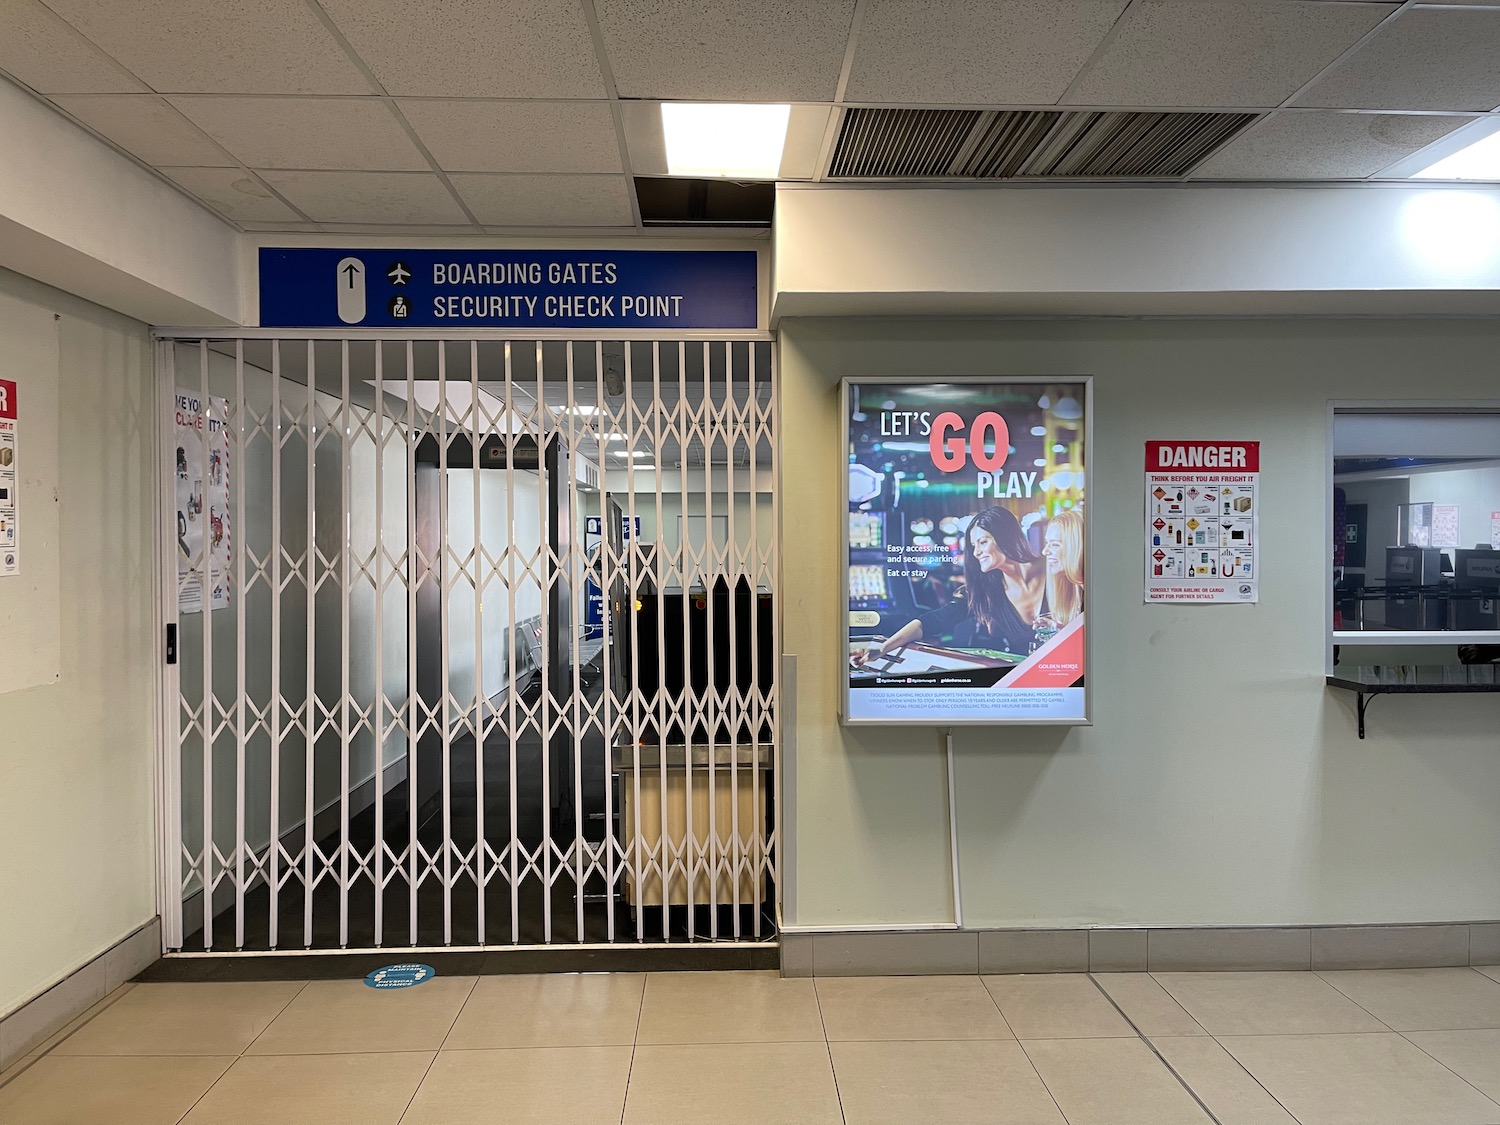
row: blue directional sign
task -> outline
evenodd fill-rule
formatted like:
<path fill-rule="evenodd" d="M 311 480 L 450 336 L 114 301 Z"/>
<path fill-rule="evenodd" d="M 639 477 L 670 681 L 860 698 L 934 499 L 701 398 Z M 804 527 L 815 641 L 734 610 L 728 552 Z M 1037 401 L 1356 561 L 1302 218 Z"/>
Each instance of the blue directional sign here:
<path fill-rule="evenodd" d="M 435 976 L 435 970 L 430 966 L 418 963 L 403 963 L 386 966 L 371 972 L 364 979 L 364 983 L 369 987 L 383 990 L 407 988 L 424 983 Z"/>
<path fill-rule="evenodd" d="M 755 251 L 685 251 L 363 250 L 265 247 L 259 251 L 260 323 L 264 327 L 581 328 L 728 330 L 758 328 L 757 255 Z"/>

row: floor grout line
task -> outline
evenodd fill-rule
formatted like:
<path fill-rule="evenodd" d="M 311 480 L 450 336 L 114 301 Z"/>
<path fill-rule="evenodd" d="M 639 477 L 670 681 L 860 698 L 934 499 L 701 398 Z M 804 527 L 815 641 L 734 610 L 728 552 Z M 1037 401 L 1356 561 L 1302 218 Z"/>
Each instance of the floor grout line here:
<path fill-rule="evenodd" d="M 476 976 L 462 1002 L 458 1007 L 448 1028 L 419 1080 L 413 1090 L 412 1094 L 398 1119 L 398 1124 L 406 1119 L 421 1089 L 431 1072 L 448 1039 L 461 1018 L 464 1009 L 470 1001 L 477 987 L 480 978 Z"/>
<path fill-rule="evenodd" d="M 830 1074 L 834 1083 L 835 1095 L 838 1102 L 840 1119 L 845 1125 L 849 1125 L 843 1102 L 843 1092 L 841 1088 L 837 1071 L 832 1056 L 832 1042 L 829 1040 L 820 995 L 817 988 L 817 980 L 815 976 L 812 981 L 814 1000 L 819 1014 L 820 1026 L 823 1031 L 823 1042 L 830 1069 Z"/>
<path fill-rule="evenodd" d="M 18 1060 L 0 1081 L 0 1088 L 4 1088 L 43 1059 L 48 1057 L 60 1046 L 116 1004 L 137 986 L 132 982 L 125 982 L 112 993 L 115 998 L 111 1000 L 106 996 L 84 1013 L 65 1024 L 46 1039 L 56 1039 L 47 1049 L 29 1053 Z M 69 1026 L 76 1022 L 78 1026 Z"/>
<path fill-rule="evenodd" d="M 240 1061 L 247 1057 L 247 1053 L 254 1044 L 276 1020 L 280 1018 L 297 998 L 305 991 L 308 982 L 244 982 L 248 983 L 298 983 L 299 987 L 294 991 L 260 1031 L 241 1050 L 230 1064 L 203 1092 L 188 1108 L 178 1120 L 179 1125 L 189 1117 L 197 1107 L 223 1080 Z M 198 983 L 216 983 L 207 981 Z"/>
<path fill-rule="evenodd" d="M 1409 1033 L 1397 1031 L 1397 1035 L 1437 1063 L 1482 1096 L 1500 1106 L 1500 1101 L 1477 1087 L 1474 1083 L 1411 1039 Z M 1454 1030 L 1491 1030 L 1489 1029 L 1450 1029 Z"/>
<path fill-rule="evenodd" d="M 624 1120 L 627 1112 L 636 1051 L 639 1045 L 639 1037 L 641 1024 L 643 1020 L 646 991 L 649 986 L 651 973 L 642 974 L 642 981 L 641 996 L 638 1008 L 636 1025 L 630 1046 L 631 1050 L 630 1062 L 627 1068 L 627 1075 L 620 1117 L 620 1125 L 624 1125 Z"/>
<path fill-rule="evenodd" d="M 1060 1117 L 1067 1123 L 1067 1115 L 1053 1093 L 1028 1052 L 1023 1041 L 1015 1032 L 998 1001 L 981 976 L 981 983 L 1000 1014 L 1003 1022 L 1012 1035 L 1036 1078 L 1056 1108 Z"/>
<path fill-rule="evenodd" d="M 1179 1084 L 1199 1106 L 1214 1125 L 1223 1125 L 1219 1118 L 1178 1071 L 1161 1053 L 1134 1021 L 1102 986 L 1093 972 L 1089 971 L 1085 975 L 1098 991 L 1132 1029 L 1137 1037 L 1162 1064 Z"/>

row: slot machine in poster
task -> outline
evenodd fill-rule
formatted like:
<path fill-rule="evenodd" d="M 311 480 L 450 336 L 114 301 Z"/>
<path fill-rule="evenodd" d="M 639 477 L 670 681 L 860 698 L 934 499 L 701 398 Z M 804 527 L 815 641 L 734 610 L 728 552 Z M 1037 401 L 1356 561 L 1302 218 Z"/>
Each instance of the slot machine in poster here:
<path fill-rule="evenodd" d="M 844 530 L 847 664 L 842 714 L 844 723 L 923 726 L 1088 723 L 1086 603 L 1090 379 L 973 377 L 925 383 L 890 378 L 846 379 L 843 384 L 847 525 Z"/>
<path fill-rule="evenodd" d="M 229 500 L 230 470 L 228 431 L 225 424 L 228 414 L 228 399 L 211 396 L 205 401 L 197 392 L 178 390 L 174 398 L 174 422 L 175 450 L 173 470 L 176 505 L 175 539 L 178 574 L 178 611 L 183 614 L 203 612 L 203 580 L 206 573 L 209 580 L 211 609 L 228 608 L 231 535 Z"/>

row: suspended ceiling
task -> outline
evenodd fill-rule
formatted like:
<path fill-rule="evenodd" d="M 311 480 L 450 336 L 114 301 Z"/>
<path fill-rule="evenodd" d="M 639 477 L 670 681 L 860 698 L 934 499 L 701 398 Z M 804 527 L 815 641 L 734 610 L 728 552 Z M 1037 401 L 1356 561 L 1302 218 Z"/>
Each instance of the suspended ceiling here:
<path fill-rule="evenodd" d="M 796 106 L 785 178 L 964 180 L 980 177 L 1123 181 L 1368 180 L 1409 175 L 1413 154 L 1500 124 L 1500 4 L 1264 0 L 373 0 L 5 0 L 0 70 L 245 230 L 411 234 L 626 234 L 644 231 L 635 178 L 664 172 L 654 106 L 659 100 L 786 101 Z M 907 158 L 935 140 L 922 131 L 890 137 L 904 147 L 892 167 L 841 163 L 860 110 L 921 109 L 941 137 L 963 128 L 949 162 L 910 169 Z M 1022 138 L 1053 125 L 1027 150 L 996 134 L 1014 125 Z M 1093 136 L 1091 152 L 1057 153 L 1071 135 Z"/>

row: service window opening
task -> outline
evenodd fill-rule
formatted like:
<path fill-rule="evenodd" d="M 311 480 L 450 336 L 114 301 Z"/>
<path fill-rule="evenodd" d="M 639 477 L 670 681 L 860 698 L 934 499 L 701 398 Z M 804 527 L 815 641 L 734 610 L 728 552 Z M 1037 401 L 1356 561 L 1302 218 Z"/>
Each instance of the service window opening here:
<path fill-rule="evenodd" d="M 1331 642 L 1334 646 L 1361 645 L 1430 646 L 1422 661 L 1453 659 L 1469 662 L 1489 654 L 1473 645 L 1500 645 L 1500 407 L 1455 407 L 1438 410 L 1335 406 L 1332 419 Z M 1450 648 L 1446 658 L 1430 648 Z"/>

